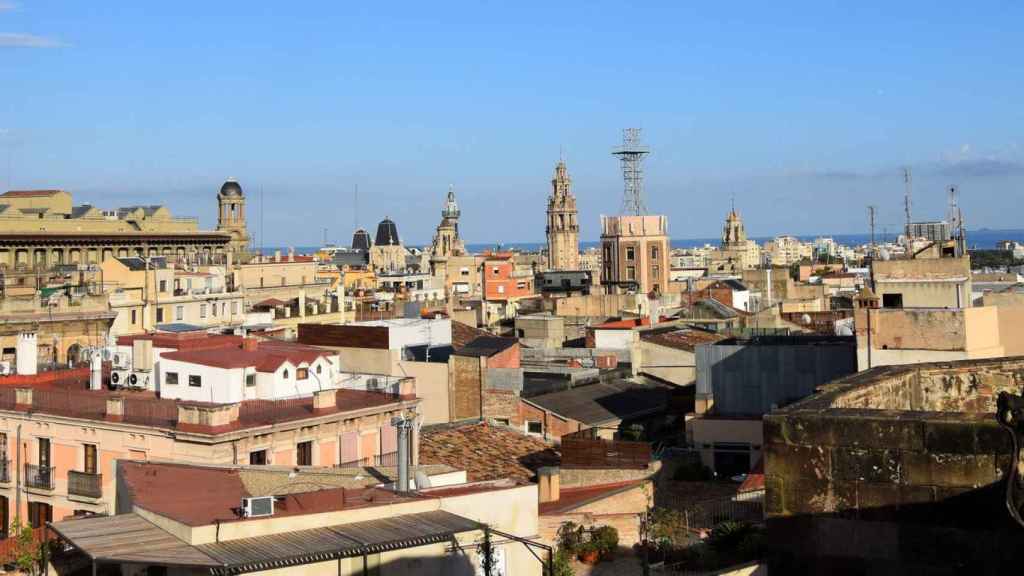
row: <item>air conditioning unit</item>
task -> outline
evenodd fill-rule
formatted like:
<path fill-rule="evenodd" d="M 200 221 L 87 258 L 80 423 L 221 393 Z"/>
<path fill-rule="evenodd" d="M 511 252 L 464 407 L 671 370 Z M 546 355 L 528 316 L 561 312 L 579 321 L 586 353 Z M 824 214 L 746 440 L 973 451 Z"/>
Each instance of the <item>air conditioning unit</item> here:
<path fill-rule="evenodd" d="M 151 381 L 152 375 L 150 371 L 133 371 L 129 374 L 128 379 L 127 386 L 131 388 L 145 389 L 149 389 Z"/>
<path fill-rule="evenodd" d="M 262 497 L 257 497 L 243 498 L 241 506 L 242 516 L 247 518 L 254 517 L 263 517 L 272 516 L 274 512 L 274 496 L 264 496 Z"/>
<path fill-rule="evenodd" d="M 4 375 L 4 376 L 12 374 L 12 367 L 10 361 L 4 361 L 0 363 L 0 375 Z"/>
<path fill-rule="evenodd" d="M 126 368 L 131 365 L 131 360 L 130 355 L 122 352 L 118 352 L 113 354 L 112 361 L 114 368 Z"/>
<path fill-rule="evenodd" d="M 110 380 L 110 384 L 112 388 L 120 388 L 129 386 L 129 382 L 131 374 L 131 371 L 126 369 L 116 369 L 111 371 Z"/>

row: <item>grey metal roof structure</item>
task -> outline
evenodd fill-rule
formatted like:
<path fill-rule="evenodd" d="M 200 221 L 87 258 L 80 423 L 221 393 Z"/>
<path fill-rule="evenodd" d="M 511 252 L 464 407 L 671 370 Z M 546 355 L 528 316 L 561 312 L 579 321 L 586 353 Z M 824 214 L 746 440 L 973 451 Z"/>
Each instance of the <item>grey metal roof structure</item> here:
<path fill-rule="evenodd" d="M 455 355 L 462 356 L 490 357 L 511 347 L 518 343 L 517 338 L 507 338 L 495 336 L 479 336 L 469 342 L 464 346 L 455 350 Z"/>
<path fill-rule="evenodd" d="M 63 521 L 50 525 L 57 534 L 95 561 L 113 563 L 130 563 L 201 568 L 208 568 L 211 574 L 219 576 L 253 572 L 446 542 L 460 533 L 483 529 L 483 524 L 442 510 L 436 510 L 339 525 L 197 545 L 190 545 L 134 513 L 112 516 Z"/>
<path fill-rule="evenodd" d="M 181 540 L 135 513 L 119 515 L 68 520 L 51 524 L 51 528 L 65 540 L 95 561 L 108 562 L 153 564 L 173 566 L 212 567 L 217 565 L 216 561 L 189 544 Z"/>
<path fill-rule="evenodd" d="M 635 384 L 621 380 L 620 382 L 600 382 L 524 399 L 523 401 L 558 415 L 565 417 L 593 426 L 643 416 L 665 410 L 669 400 L 669 391 L 667 387 Z"/>

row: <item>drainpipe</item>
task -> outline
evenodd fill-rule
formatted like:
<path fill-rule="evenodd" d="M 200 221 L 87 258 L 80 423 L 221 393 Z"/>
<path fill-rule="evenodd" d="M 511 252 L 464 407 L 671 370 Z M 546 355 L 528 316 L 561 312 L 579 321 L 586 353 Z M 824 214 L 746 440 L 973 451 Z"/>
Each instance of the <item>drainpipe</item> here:
<path fill-rule="evenodd" d="M 16 439 L 17 443 L 16 454 L 16 517 L 21 518 L 21 511 L 20 507 L 22 487 L 21 480 L 21 473 L 22 469 L 21 460 L 21 451 L 22 447 L 21 442 L 21 435 L 22 425 L 19 423 L 17 427 Z"/>

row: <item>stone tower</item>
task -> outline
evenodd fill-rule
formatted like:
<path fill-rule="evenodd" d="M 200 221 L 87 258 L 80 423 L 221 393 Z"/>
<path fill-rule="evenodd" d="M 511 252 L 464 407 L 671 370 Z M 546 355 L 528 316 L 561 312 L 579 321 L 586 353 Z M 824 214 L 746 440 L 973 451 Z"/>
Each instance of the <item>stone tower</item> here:
<path fill-rule="evenodd" d="M 232 237 L 228 247 L 237 257 L 248 254 L 250 240 L 246 225 L 245 205 L 246 201 L 242 189 L 236 180 L 229 178 L 223 184 L 217 197 L 218 201 L 218 216 L 217 231 L 229 233 Z"/>
<path fill-rule="evenodd" d="M 557 164 L 552 182 L 552 192 L 548 199 L 547 218 L 548 268 L 552 270 L 579 270 L 579 227 L 578 227 L 576 200 L 571 191 L 571 182 L 564 160 Z"/>
<path fill-rule="evenodd" d="M 747 237 L 745 231 L 742 219 L 733 207 L 727 216 L 723 230 L 722 245 L 722 249 L 740 247 L 746 244 Z"/>
<path fill-rule="evenodd" d="M 442 219 L 436 230 L 432 246 L 432 257 L 437 258 L 445 258 L 464 254 L 465 249 L 462 241 L 459 237 L 458 222 L 460 211 L 455 198 L 453 189 L 450 185 L 442 213 Z"/>

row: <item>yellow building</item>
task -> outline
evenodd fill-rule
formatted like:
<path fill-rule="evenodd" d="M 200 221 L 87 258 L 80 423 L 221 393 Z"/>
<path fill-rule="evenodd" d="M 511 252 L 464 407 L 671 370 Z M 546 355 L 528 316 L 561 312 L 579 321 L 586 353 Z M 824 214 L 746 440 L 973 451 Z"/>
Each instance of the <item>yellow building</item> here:
<path fill-rule="evenodd" d="M 619 291 L 634 291 L 644 294 L 652 292 L 663 293 L 667 291 L 669 274 L 669 241 L 666 216 L 601 216 L 602 265 L 601 284 L 608 285 Z"/>
<path fill-rule="evenodd" d="M 99 263 L 111 257 L 145 256 L 174 256 L 179 258 L 210 259 L 216 255 L 233 252 L 238 260 L 245 257 L 248 241 L 245 225 L 244 201 L 237 183 L 228 181 L 217 196 L 220 212 L 217 231 L 199 230 L 197 219 L 174 217 L 166 207 L 157 205 L 124 207 L 106 211 L 88 204 L 74 206 L 71 193 L 61 190 L 32 190 L 10 191 L 0 195 L 0 265 L 20 269 L 44 269 L 67 263 Z"/>

